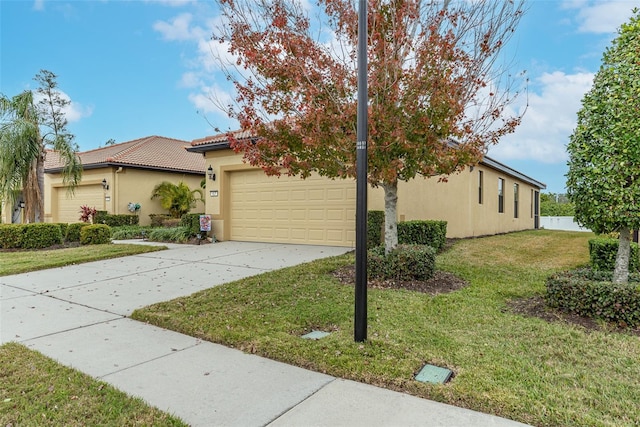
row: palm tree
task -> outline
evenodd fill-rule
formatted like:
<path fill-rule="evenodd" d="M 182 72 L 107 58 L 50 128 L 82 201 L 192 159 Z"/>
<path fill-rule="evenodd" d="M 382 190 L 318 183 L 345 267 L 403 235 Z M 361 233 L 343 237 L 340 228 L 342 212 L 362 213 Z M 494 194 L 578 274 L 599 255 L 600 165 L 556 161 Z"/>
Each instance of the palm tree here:
<path fill-rule="evenodd" d="M 37 91 L 42 99 L 36 106 L 34 102 L 34 93 L 28 90 L 11 98 L 0 94 L 0 198 L 14 204 L 21 193 L 25 203 L 25 215 L 28 222 L 42 221 L 44 214 L 44 164 L 48 147 L 56 151 L 65 166 L 62 173 L 64 183 L 71 192 L 80 180 L 82 170 L 79 158 L 76 154 L 78 146 L 73 143 L 73 136 L 67 132 L 63 109 L 70 102 L 61 97 L 57 89 L 56 75 L 42 69 L 35 79 L 41 84 Z"/>
<path fill-rule="evenodd" d="M 160 199 L 160 203 L 163 209 L 167 209 L 172 217 L 176 218 L 180 218 L 196 206 L 196 201 L 203 201 L 203 192 L 199 189 L 191 190 L 188 185 L 181 181 L 177 185 L 168 181 L 164 181 L 154 187 L 152 194 L 151 199 Z M 200 197 L 195 197 L 197 193 Z"/>

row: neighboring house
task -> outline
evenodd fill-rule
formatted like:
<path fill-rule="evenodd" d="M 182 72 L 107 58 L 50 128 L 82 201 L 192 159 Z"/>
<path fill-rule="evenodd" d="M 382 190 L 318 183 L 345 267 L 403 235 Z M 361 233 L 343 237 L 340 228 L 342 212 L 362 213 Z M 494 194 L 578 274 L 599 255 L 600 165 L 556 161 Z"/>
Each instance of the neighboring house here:
<path fill-rule="evenodd" d="M 229 240 L 330 245 L 353 247 L 355 243 L 356 184 L 354 179 L 328 179 L 315 174 L 305 180 L 295 177 L 269 177 L 259 168 L 252 167 L 242 161 L 242 155 L 231 150 L 225 134 L 193 140 L 188 151 L 204 154 L 208 171 L 205 212 L 211 214 L 214 234 L 220 240 Z M 420 178 L 399 183 L 398 216 L 400 221 L 419 219 L 435 219 L 448 221 L 447 236 L 454 238 L 488 235 L 519 230 L 538 228 L 539 202 L 539 190 L 546 188 L 544 184 L 485 156 L 480 164 L 448 177 L 448 182 L 438 182 L 438 176 L 427 179 Z M 368 195 L 368 210 L 384 210 L 383 189 L 370 187 Z M 237 132 L 236 138 L 251 138 L 246 132 Z"/>
<path fill-rule="evenodd" d="M 138 213 L 141 225 L 148 225 L 150 221 L 149 214 L 166 214 L 158 199 L 151 200 L 151 195 L 154 187 L 163 181 L 168 181 L 176 184 L 182 180 L 192 189 L 200 189 L 201 182 L 205 175 L 205 162 L 201 155 L 191 153 L 186 150 L 190 142 L 158 136 L 148 137 L 79 153 L 83 167 L 83 175 L 80 183 L 72 194 L 68 193 L 68 188 L 64 186 L 61 174 L 62 166 L 56 152 L 48 151 L 45 166 L 45 222 L 78 222 L 80 206 L 85 205 L 114 214 L 130 214 L 128 203 L 139 203 L 142 207 Z M 204 212 L 204 205 L 200 201 L 191 212 Z"/>

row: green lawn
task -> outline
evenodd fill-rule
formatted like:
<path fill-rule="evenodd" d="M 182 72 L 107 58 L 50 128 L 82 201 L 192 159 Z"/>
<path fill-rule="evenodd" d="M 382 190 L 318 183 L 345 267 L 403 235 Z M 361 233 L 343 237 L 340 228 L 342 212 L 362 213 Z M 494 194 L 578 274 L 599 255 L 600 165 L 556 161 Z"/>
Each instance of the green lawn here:
<path fill-rule="evenodd" d="M 354 262 L 351 254 L 260 275 L 138 310 L 132 316 L 137 319 L 292 364 L 337 376 L 377 385 L 539 426 L 633 426 L 640 420 L 640 339 L 636 336 L 604 330 L 589 331 L 577 326 L 516 315 L 509 310 L 507 301 L 543 294 L 545 277 L 553 272 L 588 263 L 587 241 L 593 234 L 538 230 L 461 241 L 437 258 L 437 267 L 466 279 L 471 284 L 462 290 L 434 297 L 405 290 L 369 289 L 368 306 L 368 340 L 364 343 L 353 342 L 353 287 L 340 284 L 330 273 L 338 268 Z M 449 368 L 455 372 L 454 380 L 444 386 L 419 383 L 412 378 L 425 362 Z M 332 331 L 329 337 L 316 341 L 303 340 L 298 336 L 313 329 Z"/>
<path fill-rule="evenodd" d="M 88 245 L 72 248 L 30 251 L 10 251 L 0 252 L 0 276 L 58 267 L 69 265 L 125 256 L 167 249 L 163 246 L 153 246 L 130 244 L 104 244 L 102 245 Z"/>

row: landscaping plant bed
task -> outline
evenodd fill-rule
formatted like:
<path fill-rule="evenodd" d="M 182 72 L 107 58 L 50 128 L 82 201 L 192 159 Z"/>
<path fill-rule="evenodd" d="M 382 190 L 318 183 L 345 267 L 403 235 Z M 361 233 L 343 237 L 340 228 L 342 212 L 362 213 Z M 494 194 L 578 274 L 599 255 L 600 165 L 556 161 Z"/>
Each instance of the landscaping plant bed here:
<path fill-rule="evenodd" d="M 368 278 L 368 287 L 378 289 L 401 289 L 425 293 L 431 295 L 436 295 L 446 293 L 453 292 L 468 286 L 468 283 L 464 280 L 451 273 L 443 271 L 435 271 L 434 275 L 431 279 L 424 281 L 417 280 L 407 281 L 391 279 Z M 333 274 L 342 284 L 355 285 L 355 265 L 349 265 L 336 270 Z"/>

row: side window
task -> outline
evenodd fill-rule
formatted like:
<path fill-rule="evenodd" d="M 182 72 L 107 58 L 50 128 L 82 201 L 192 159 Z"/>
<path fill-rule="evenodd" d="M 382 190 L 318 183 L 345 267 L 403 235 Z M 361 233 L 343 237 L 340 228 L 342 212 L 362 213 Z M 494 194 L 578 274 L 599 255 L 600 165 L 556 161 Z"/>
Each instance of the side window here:
<path fill-rule="evenodd" d="M 505 183 L 504 179 L 500 178 L 498 178 L 498 212 L 500 213 L 504 213 L 504 183 Z"/>
<path fill-rule="evenodd" d="M 479 204 L 483 204 L 483 171 L 479 170 L 481 171 L 478 171 L 478 197 Z"/>
<path fill-rule="evenodd" d="M 518 218 L 519 216 L 518 210 L 519 206 L 518 207 L 519 201 L 519 184 L 515 183 L 514 184 L 514 218 Z"/>

